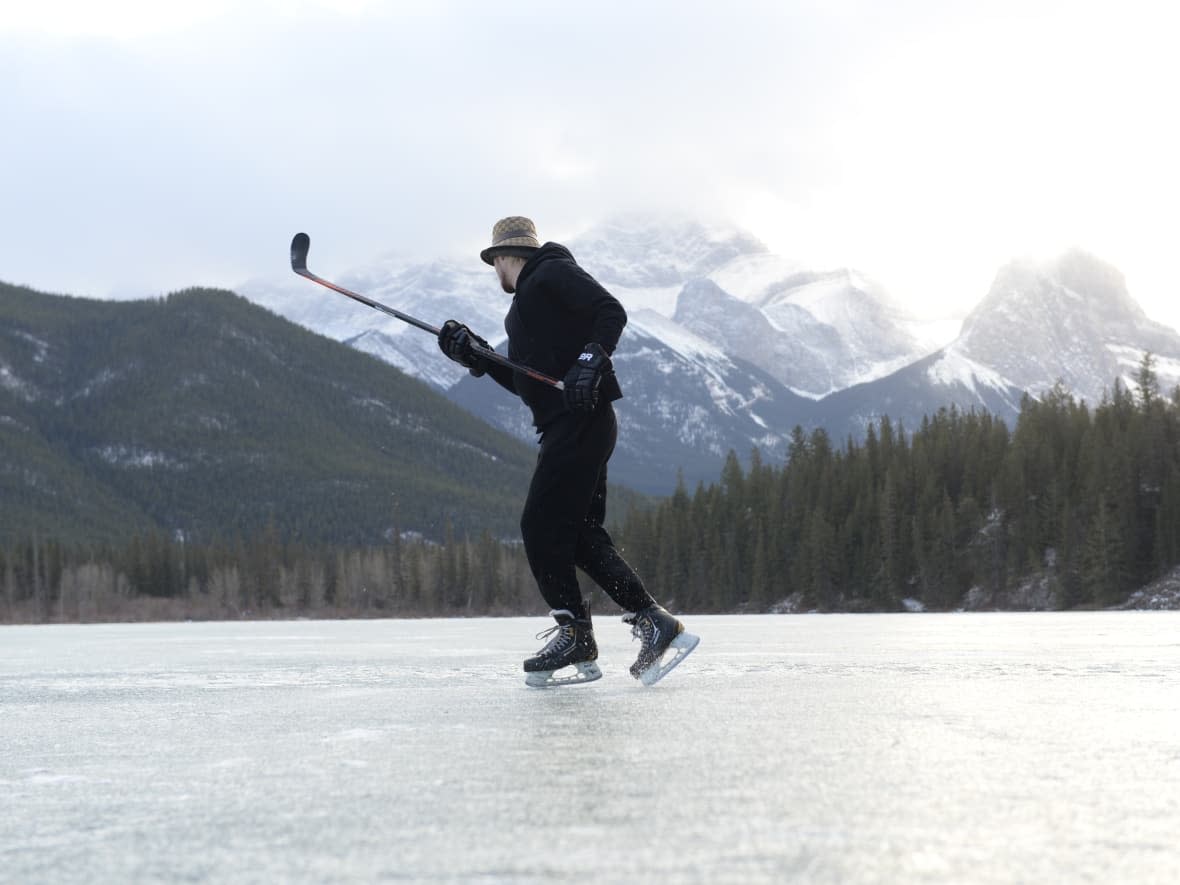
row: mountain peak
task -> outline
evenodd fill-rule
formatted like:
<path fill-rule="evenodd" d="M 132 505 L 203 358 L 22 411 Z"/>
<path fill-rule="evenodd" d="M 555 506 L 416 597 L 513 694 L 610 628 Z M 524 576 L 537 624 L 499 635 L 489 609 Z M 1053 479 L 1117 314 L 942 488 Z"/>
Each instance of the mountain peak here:
<path fill-rule="evenodd" d="M 1130 297 L 1123 274 L 1114 266 L 1083 250 L 1075 248 L 1066 252 L 1054 262 L 1053 270 L 1056 277 L 1068 290 L 1090 296 L 1098 302 L 1118 309 L 1120 313 L 1131 315 L 1138 319 L 1146 316 L 1139 304 Z"/>
<path fill-rule="evenodd" d="M 711 224 L 679 214 L 633 212 L 614 216 L 574 239 L 570 245 L 579 262 L 597 276 L 604 284 L 636 288 L 674 286 L 709 274 L 740 255 L 766 253 L 768 248 L 753 235 L 735 226 L 721 223 Z"/>
<path fill-rule="evenodd" d="M 1076 394 L 1095 403 L 1111 380 L 1129 371 L 1144 349 L 1171 355 L 1180 347 L 1180 339 L 1174 332 L 1150 321 L 1128 292 L 1123 276 L 1115 267 L 1080 249 L 1073 249 L 1050 261 L 1016 260 L 1001 268 L 988 294 L 964 322 L 962 334 L 953 347 L 964 356 L 995 369 L 1017 386 L 1035 393 L 1047 388 L 1054 379 L 1063 379 Z"/>
<path fill-rule="evenodd" d="M 1143 310 L 1129 295 L 1123 275 L 1116 267 L 1079 248 L 1074 248 L 1050 260 L 1018 259 L 1010 262 L 999 270 L 988 294 L 967 319 L 964 328 L 969 329 L 979 317 L 993 314 L 998 310 L 1009 315 L 1014 309 L 1020 314 L 1031 308 L 1053 312 L 1064 310 L 1072 312 L 1083 309 L 1110 320 L 1138 322 L 1146 317 Z"/>

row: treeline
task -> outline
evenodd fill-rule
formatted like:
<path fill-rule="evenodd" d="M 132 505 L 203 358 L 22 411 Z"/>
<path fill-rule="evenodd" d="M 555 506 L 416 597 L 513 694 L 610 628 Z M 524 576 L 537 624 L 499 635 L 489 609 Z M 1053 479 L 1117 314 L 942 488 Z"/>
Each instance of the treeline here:
<path fill-rule="evenodd" d="M 824 431 L 794 431 L 785 466 L 765 466 L 755 452 L 748 473 L 731 453 L 718 486 L 699 486 L 691 496 L 683 487 L 656 508 L 630 514 L 624 533 L 628 559 L 651 578 L 660 595 L 686 610 L 717 611 L 740 609 L 896 610 L 912 599 L 931 609 L 1111 606 L 1180 561 L 1180 389 L 1166 399 L 1160 394 L 1152 356 L 1144 356 L 1133 392 L 1118 382 L 1093 410 L 1058 385 L 1040 400 L 1026 396 L 1014 431 L 988 414 L 942 410 L 910 434 L 885 419 L 870 427 L 863 443 L 849 441 L 837 449 Z"/>
<path fill-rule="evenodd" d="M 310 546 L 282 541 L 272 528 L 251 540 L 197 545 L 180 542 L 157 533 L 132 538 L 128 544 L 78 547 L 36 539 L 0 550 L 0 621 L 21 623 L 306 617 L 404 617 L 526 614 L 544 611 L 519 545 L 501 543 L 486 533 L 475 540 L 457 540 L 449 533 L 445 544 L 402 538 L 378 547 Z"/>
<path fill-rule="evenodd" d="M 835 446 L 824 431 L 794 431 L 785 465 L 765 465 L 756 450 L 747 469 L 731 452 L 717 484 L 678 491 L 654 507 L 632 508 L 616 535 L 621 550 L 661 600 L 681 611 L 897 610 L 913 599 L 929 609 L 1116 606 L 1142 586 L 1180 563 L 1180 390 L 1161 396 L 1151 356 L 1144 356 L 1133 391 L 1118 382 L 1094 409 L 1058 386 L 1039 400 L 1025 397 L 1015 430 L 989 414 L 943 409 L 910 433 L 885 418 L 868 428 L 865 439 Z M 449 526 L 442 543 L 400 536 L 381 546 L 309 545 L 285 539 L 274 525 L 251 539 L 193 544 L 153 532 L 120 544 L 80 546 L 34 536 L 0 549 L 0 620 L 32 622 L 194 618 L 508 615 L 545 611 L 521 548 L 489 535 L 457 537 Z M 597 611 L 611 607 L 599 590 L 594 596 Z"/>

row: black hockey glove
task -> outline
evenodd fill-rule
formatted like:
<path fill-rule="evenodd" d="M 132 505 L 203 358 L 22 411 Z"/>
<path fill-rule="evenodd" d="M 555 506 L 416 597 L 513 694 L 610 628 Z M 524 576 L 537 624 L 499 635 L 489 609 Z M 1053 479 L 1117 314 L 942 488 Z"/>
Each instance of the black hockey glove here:
<path fill-rule="evenodd" d="M 591 412 L 596 408 L 599 398 L 599 389 L 603 376 L 611 370 L 611 361 L 602 346 L 596 343 L 590 343 L 584 346 L 581 353 L 563 380 L 565 405 L 569 411 Z"/>
<path fill-rule="evenodd" d="M 447 320 L 439 331 L 438 338 L 439 347 L 445 355 L 469 369 L 471 376 L 480 377 L 486 372 L 486 361 L 475 353 L 471 345 L 475 344 L 487 350 L 492 350 L 488 342 L 474 333 L 465 325 L 453 320 Z"/>

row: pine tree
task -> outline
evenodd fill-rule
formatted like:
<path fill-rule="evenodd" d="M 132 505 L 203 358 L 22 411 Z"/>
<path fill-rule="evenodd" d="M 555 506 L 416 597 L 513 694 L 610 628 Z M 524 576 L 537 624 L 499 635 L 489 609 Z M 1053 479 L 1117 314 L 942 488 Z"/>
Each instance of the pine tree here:
<path fill-rule="evenodd" d="M 874 604 L 893 609 L 901 595 L 903 568 L 901 523 L 903 516 L 893 469 L 886 469 L 883 486 L 879 499 L 879 523 L 878 530 L 880 557 L 877 579 L 874 583 Z M 886 422 L 883 426 L 883 440 L 888 434 Z"/>

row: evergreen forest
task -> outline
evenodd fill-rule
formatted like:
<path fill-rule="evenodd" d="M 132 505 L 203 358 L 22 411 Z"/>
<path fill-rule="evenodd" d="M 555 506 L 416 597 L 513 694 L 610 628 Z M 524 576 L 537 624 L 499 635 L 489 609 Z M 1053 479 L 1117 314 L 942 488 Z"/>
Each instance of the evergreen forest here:
<path fill-rule="evenodd" d="M 255 538 L 272 526 L 282 537 L 312 543 L 372 546 L 407 528 L 441 542 L 449 524 L 458 534 L 511 536 L 517 531 L 520 498 L 536 455 L 530 445 L 492 428 L 428 386 L 369 354 L 309 331 L 223 290 L 193 289 L 150 300 L 118 302 L 50 295 L 0 283 L 0 548 L 37 537 L 75 547 L 95 543 L 126 544 L 132 535 L 179 537 L 189 544 L 217 546 L 219 538 Z"/>
<path fill-rule="evenodd" d="M 1040 399 L 1025 397 L 1014 429 L 987 413 L 941 410 L 910 431 L 882 417 L 862 439 L 835 444 L 823 430 L 795 430 L 786 463 L 772 466 L 753 451 L 748 467 L 731 451 L 717 483 L 684 489 L 655 504 L 635 503 L 612 530 L 624 554 L 667 605 L 682 612 L 889 611 L 916 606 L 931 609 L 1096 608 L 1120 605 L 1136 589 L 1180 564 L 1180 393 L 1161 394 L 1150 354 L 1144 356 L 1132 388 L 1118 382 L 1095 408 L 1077 400 L 1059 384 Z M 455 530 L 449 523 L 442 541 L 394 536 L 383 545 L 306 544 L 271 527 L 250 536 L 195 544 L 152 531 L 122 543 L 76 544 L 34 535 L 0 548 L 0 620 L 16 621 L 319 616 L 403 616 L 532 614 L 544 611 L 519 545 Z M 611 609 L 601 591 L 593 591 L 596 610 Z"/>
<path fill-rule="evenodd" d="M 761 464 L 756 452 L 748 473 L 731 452 L 718 485 L 679 491 L 652 511 L 632 513 L 625 530 L 629 558 L 685 610 L 899 610 L 907 599 L 929 609 L 1040 607 L 1062 609 L 1114 606 L 1180 561 L 1180 389 L 1162 397 L 1149 353 L 1140 364 L 1133 391 L 1116 380 L 1109 395 L 1093 410 L 1058 385 L 1039 400 L 1026 395 L 1014 430 L 986 413 L 945 410 L 925 418 L 912 434 L 884 419 L 868 429 L 865 440 L 835 447 L 824 431 L 794 432 L 786 463 L 780 467 Z"/>

